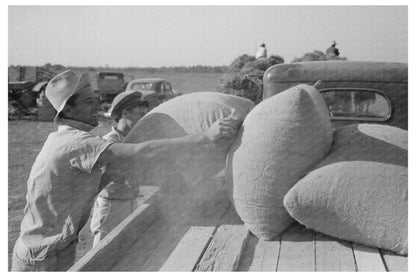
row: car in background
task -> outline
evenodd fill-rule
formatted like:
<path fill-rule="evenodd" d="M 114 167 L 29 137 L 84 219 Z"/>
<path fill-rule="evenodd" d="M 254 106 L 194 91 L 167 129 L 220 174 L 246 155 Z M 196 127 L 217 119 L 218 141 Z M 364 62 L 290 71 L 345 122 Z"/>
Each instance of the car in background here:
<path fill-rule="evenodd" d="M 177 93 L 176 93 L 172 86 L 170 82 L 166 81 L 165 79 L 157 78 L 142 78 L 140 79 L 136 79 L 129 82 L 126 87 L 126 90 L 136 90 L 142 93 L 143 99 L 149 101 L 150 105 L 150 109 L 168 100 L 177 96 L 182 95 Z"/>
<path fill-rule="evenodd" d="M 353 123 L 371 123 L 386 124 L 408 130 L 408 65 L 404 63 L 372 62 L 344 61 L 317 61 L 274 65 L 266 70 L 263 77 L 263 100 L 268 98 L 298 84 L 305 84 L 314 85 L 317 81 L 321 81 L 316 87 L 326 102 L 334 128 Z"/>
<path fill-rule="evenodd" d="M 125 88 L 127 84 L 124 74 L 120 72 L 97 72 L 96 79 L 96 87 L 95 92 L 99 95 L 100 103 L 105 111 L 108 109 L 116 95 L 122 92 Z"/>

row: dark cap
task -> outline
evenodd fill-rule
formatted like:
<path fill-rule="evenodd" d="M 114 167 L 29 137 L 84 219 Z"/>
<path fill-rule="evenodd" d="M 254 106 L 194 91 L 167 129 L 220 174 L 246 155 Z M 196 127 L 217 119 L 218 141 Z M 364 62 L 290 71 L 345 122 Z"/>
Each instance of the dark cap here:
<path fill-rule="evenodd" d="M 139 105 L 143 105 L 148 107 L 149 105 L 148 101 L 144 100 L 141 99 L 142 95 L 142 93 L 138 91 L 132 90 L 128 90 L 130 91 L 125 91 L 119 94 L 115 97 L 109 110 L 111 117 L 120 117 L 123 110 L 124 109 L 133 103 L 137 103 Z"/>

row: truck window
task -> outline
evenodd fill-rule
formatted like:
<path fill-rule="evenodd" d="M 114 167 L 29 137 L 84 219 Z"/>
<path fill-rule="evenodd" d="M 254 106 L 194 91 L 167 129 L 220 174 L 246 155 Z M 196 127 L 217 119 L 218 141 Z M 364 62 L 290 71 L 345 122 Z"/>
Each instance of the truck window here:
<path fill-rule="evenodd" d="M 172 90 L 171 85 L 168 83 L 163 83 L 162 88 L 162 90 Z"/>
<path fill-rule="evenodd" d="M 152 87 L 152 83 L 135 83 L 137 84 L 133 84 L 131 89 L 136 90 L 152 90 L 153 86 Z"/>
<path fill-rule="evenodd" d="M 108 79 L 115 80 L 119 79 L 124 80 L 124 74 L 116 73 L 100 72 L 102 73 L 98 73 L 98 79 Z"/>
<path fill-rule="evenodd" d="M 102 79 L 107 79 L 116 80 L 120 78 L 117 76 L 109 75 L 105 75 L 107 76 L 103 76 Z"/>
<path fill-rule="evenodd" d="M 390 100 L 381 92 L 375 90 L 365 89 L 335 88 L 330 89 L 322 89 L 320 92 L 325 100 L 331 116 L 331 120 L 378 121 L 385 121 L 389 119 L 391 115 L 391 110 L 392 108 Z"/>

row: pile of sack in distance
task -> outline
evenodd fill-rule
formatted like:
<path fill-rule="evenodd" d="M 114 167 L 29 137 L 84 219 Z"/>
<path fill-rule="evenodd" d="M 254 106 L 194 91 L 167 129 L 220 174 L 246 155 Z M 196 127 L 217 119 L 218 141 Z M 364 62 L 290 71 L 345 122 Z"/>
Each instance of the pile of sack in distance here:
<path fill-rule="evenodd" d="M 275 240 L 292 222 L 297 221 L 309 228 L 334 237 L 407 255 L 408 250 L 407 215 L 408 171 L 407 167 L 408 147 L 407 131 L 392 126 L 373 124 L 352 124 L 333 130 L 326 105 L 322 97 L 313 86 L 298 85 L 256 104 L 245 98 L 214 92 L 203 92 L 186 94 L 161 104 L 141 119 L 128 136 L 126 142 L 141 142 L 154 139 L 170 138 L 203 132 L 219 118 L 228 117 L 234 110 L 244 121 L 232 145 L 220 142 L 205 148 L 192 148 L 152 157 L 145 165 L 129 166 L 128 179 L 142 185 L 160 186 L 170 217 L 176 208 L 182 215 L 192 208 L 188 203 L 212 204 L 216 197 L 222 197 L 228 194 L 239 216 L 249 230 L 260 239 Z M 221 173 L 225 174 L 225 187 L 221 181 L 215 186 L 206 187 L 203 182 Z"/>

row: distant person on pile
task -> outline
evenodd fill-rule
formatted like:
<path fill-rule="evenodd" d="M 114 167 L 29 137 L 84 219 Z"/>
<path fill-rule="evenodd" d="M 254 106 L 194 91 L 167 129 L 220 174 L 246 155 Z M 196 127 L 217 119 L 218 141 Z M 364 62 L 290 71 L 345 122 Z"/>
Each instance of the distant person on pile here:
<path fill-rule="evenodd" d="M 267 57 L 267 52 L 266 45 L 263 43 L 262 43 L 256 54 L 256 59 L 266 59 Z"/>
<path fill-rule="evenodd" d="M 115 176 L 110 174 L 104 173 L 100 182 L 100 188 L 104 187 L 97 197 L 93 209 L 90 227 L 94 237 L 93 248 L 101 240 L 115 227 L 132 212 L 137 208 L 137 198 L 139 191 L 139 187 L 133 187 L 121 176 Z M 137 122 L 147 113 L 150 103 L 141 99 L 142 94 L 137 91 L 126 91 L 117 95 L 113 101 L 109 111 L 111 116 L 117 123 L 117 127 L 112 127 L 111 131 L 103 137 L 106 140 L 115 143 L 122 143 L 127 135 Z"/>
<path fill-rule="evenodd" d="M 340 53 L 338 48 L 336 48 L 337 43 L 335 42 L 337 41 L 333 41 L 332 45 L 326 50 L 326 55 L 330 57 L 338 57 Z"/>
<path fill-rule="evenodd" d="M 98 126 L 98 112 L 100 108 L 98 97 L 92 88 L 87 74 L 77 75 L 68 69 L 54 77 L 47 85 L 45 94 L 57 112 L 54 121 L 58 126 L 57 130 L 49 135 L 33 165 L 27 183 L 26 204 L 20 228 L 20 234 L 14 246 L 12 261 L 12 271 L 67 271 L 74 263 L 79 233 L 88 220 L 95 198 L 99 192 L 99 185 L 103 173 L 102 168 L 115 163 L 119 168 L 146 163 L 148 157 L 170 155 L 175 152 L 188 149 L 190 144 L 205 149 L 207 145 L 214 144 L 222 138 L 227 138 L 230 144 L 236 136 L 241 120 L 226 118 L 217 120 L 204 133 L 177 138 L 154 140 L 138 143 L 113 143 L 90 133 L 93 128 Z"/>

